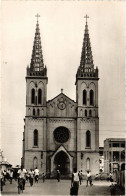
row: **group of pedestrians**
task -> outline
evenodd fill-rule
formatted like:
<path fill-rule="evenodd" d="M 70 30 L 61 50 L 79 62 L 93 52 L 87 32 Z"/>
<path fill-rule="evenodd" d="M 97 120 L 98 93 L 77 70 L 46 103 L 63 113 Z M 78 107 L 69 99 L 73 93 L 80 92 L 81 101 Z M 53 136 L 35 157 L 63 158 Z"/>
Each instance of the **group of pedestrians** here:
<path fill-rule="evenodd" d="M 23 184 L 23 191 L 25 188 L 25 182 L 28 182 L 29 180 L 30 186 L 33 186 L 33 182 L 35 179 L 35 183 L 38 183 L 39 177 L 39 169 L 37 168 L 33 170 L 34 169 L 30 169 L 30 171 L 27 171 L 27 169 L 24 169 L 22 165 L 21 168 L 22 169 L 19 169 L 17 173 L 18 173 L 18 180 L 19 182 L 22 178 Z"/>
<path fill-rule="evenodd" d="M 25 187 L 25 183 L 28 182 L 30 183 L 30 186 L 33 186 L 33 182 L 38 183 L 39 179 L 39 170 L 38 168 L 32 169 L 31 168 L 28 172 L 22 165 L 21 168 L 17 171 L 18 181 L 18 186 L 21 181 L 22 181 L 23 186 L 22 188 L 24 191 Z M 70 195 L 78 195 L 79 186 L 82 184 L 84 177 L 83 171 L 82 170 L 78 171 L 77 170 L 75 167 L 73 170 L 71 182 Z M 1 192 L 4 184 L 5 185 L 7 180 L 12 184 L 13 177 L 14 171 L 12 169 L 4 170 L 0 169 L 0 173 L 1 187 Z M 111 195 L 115 195 L 116 187 L 115 188 L 115 183 L 113 181 L 113 176 L 111 172 L 110 173 L 108 176 L 107 180 L 111 182 L 110 190 L 111 194 Z M 86 188 L 88 185 L 92 186 L 92 179 L 91 172 L 89 171 L 87 171 L 86 176 Z M 60 171 L 58 168 L 57 173 L 57 181 L 60 182 L 60 176 L 61 178 Z M 43 172 L 42 175 L 42 179 L 43 183 L 45 182 L 45 178 L 46 176 Z"/>
<path fill-rule="evenodd" d="M 10 183 L 11 185 L 13 181 L 14 180 L 12 179 L 18 180 L 18 187 L 22 180 L 23 187 L 22 188 L 24 191 L 25 187 L 25 183 L 28 182 L 30 183 L 30 186 L 33 186 L 33 182 L 38 183 L 39 179 L 39 169 L 37 167 L 33 170 L 34 169 L 30 169 L 29 171 L 22 166 L 21 167 L 21 168 L 17 170 L 16 175 L 16 179 L 15 179 L 14 174 L 14 173 L 13 169 L 2 170 L 2 168 L 0 168 L 0 175 L 1 191 L 3 190 L 3 186 L 7 184 L 6 183 L 7 179 Z M 42 173 L 42 180 L 44 184 L 45 181 L 45 175 L 46 174 Z"/>
<path fill-rule="evenodd" d="M 13 174 L 13 170 L 11 169 L 7 169 L 7 172 L 6 170 L 2 170 L 2 168 L 0 168 L 0 179 L 1 187 L 1 191 L 3 190 L 3 186 L 6 184 L 6 180 L 7 181 L 11 182 L 9 183 L 12 184 Z"/>

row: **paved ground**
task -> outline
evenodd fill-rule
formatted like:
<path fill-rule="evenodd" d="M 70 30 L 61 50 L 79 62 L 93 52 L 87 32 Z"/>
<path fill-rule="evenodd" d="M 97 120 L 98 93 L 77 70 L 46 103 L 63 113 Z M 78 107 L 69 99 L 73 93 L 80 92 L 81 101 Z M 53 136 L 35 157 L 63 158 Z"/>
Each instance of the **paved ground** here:
<path fill-rule="evenodd" d="M 71 183 L 70 180 L 62 180 L 59 182 L 56 181 L 58 180 L 46 180 L 44 184 L 40 179 L 39 182 L 33 184 L 33 187 L 30 187 L 29 183 L 27 181 L 25 188 L 25 190 L 19 195 L 35 195 L 33 196 L 40 195 L 45 195 L 43 196 L 50 195 L 69 195 L 70 193 L 70 187 Z M 95 181 L 94 180 L 93 185 L 91 188 L 90 186 L 86 187 L 86 181 L 83 181 L 82 185 L 79 188 L 79 195 L 102 195 L 100 196 L 106 195 L 110 195 L 110 182 L 102 181 Z M 18 195 L 17 190 L 17 181 L 13 181 L 12 185 L 8 182 L 6 182 L 6 184 L 3 188 L 3 189 L 2 195 Z M 116 192 L 116 195 L 125 195 L 123 190 L 119 190 L 119 188 Z"/>

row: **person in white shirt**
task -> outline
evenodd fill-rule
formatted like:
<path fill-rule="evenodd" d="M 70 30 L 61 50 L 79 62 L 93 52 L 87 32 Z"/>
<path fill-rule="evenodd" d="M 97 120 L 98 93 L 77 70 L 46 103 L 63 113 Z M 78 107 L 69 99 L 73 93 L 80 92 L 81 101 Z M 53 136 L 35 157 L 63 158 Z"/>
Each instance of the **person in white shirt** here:
<path fill-rule="evenodd" d="M 23 179 L 23 191 L 25 188 L 25 181 L 26 169 L 25 170 L 23 166 L 21 166 L 21 170 L 20 168 L 17 173 L 18 173 L 20 179 Z"/>
<path fill-rule="evenodd" d="M 13 170 L 11 170 L 10 173 L 10 184 L 12 184 L 13 174 Z"/>
<path fill-rule="evenodd" d="M 91 187 L 93 184 L 92 183 L 92 179 L 91 174 L 88 170 L 87 172 L 87 185 L 85 186 L 88 186 L 88 182 L 89 182 Z"/>
<path fill-rule="evenodd" d="M 35 178 L 35 182 L 37 182 L 38 184 L 39 174 L 39 168 L 38 170 L 36 166 L 36 169 L 34 171 Z"/>
<path fill-rule="evenodd" d="M 76 168 L 74 168 L 73 171 L 72 177 L 72 181 L 73 193 L 70 195 L 78 195 L 79 185 L 79 173 L 78 173 Z"/>
<path fill-rule="evenodd" d="M 34 172 L 32 169 L 29 171 L 29 180 L 31 187 L 33 184 Z"/>

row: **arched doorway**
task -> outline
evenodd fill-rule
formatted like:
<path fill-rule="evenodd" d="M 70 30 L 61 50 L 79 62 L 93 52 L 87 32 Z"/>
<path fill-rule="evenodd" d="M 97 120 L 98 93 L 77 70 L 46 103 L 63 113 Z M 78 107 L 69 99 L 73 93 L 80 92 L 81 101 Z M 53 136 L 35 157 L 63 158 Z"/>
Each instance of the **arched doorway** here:
<path fill-rule="evenodd" d="M 55 169 L 58 170 L 59 168 L 61 175 L 65 175 L 70 173 L 70 161 L 68 155 L 63 151 L 61 151 L 57 153 L 54 159 Z"/>

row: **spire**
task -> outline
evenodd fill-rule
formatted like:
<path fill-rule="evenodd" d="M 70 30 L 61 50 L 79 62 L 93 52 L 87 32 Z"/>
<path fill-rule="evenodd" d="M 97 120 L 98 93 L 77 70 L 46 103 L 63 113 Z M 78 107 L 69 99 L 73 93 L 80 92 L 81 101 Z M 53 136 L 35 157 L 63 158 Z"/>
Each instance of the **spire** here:
<path fill-rule="evenodd" d="M 29 76 L 29 74 L 32 75 L 41 75 L 46 76 L 46 72 L 47 70 L 45 66 L 44 65 L 42 52 L 41 41 L 40 32 L 38 18 L 39 17 L 41 16 L 37 14 L 36 16 L 37 18 L 37 22 L 36 27 L 34 40 L 32 54 L 30 66 L 31 67 L 26 69 L 28 70 L 27 72 Z"/>
<path fill-rule="evenodd" d="M 77 77 L 90 77 L 88 76 L 92 77 L 90 76 L 94 77 L 94 74 L 96 71 L 97 73 L 97 68 L 95 71 L 94 66 L 92 53 L 90 40 L 89 35 L 89 33 L 87 19 L 90 17 L 86 15 L 84 18 L 86 18 L 85 30 L 84 35 L 82 50 L 81 56 L 80 65 L 77 72 Z M 88 74 L 90 73 L 88 72 L 93 73 L 93 76 L 92 74 Z M 97 75 L 96 73 L 95 77 Z"/>
<path fill-rule="evenodd" d="M 92 54 L 90 41 L 88 28 L 87 19 L 88 18 L 89 18 L 87 15 L 85 16 L 86 20 L 85 31 L 84 36 L 82 49 L 81 58 L 81 59 L 80 63 L 81 69 L 82 67 L 84 72 L 84 68 L 88 67 L 90 68 L 94 68 L 93 62 L 93 58 Z"/>

